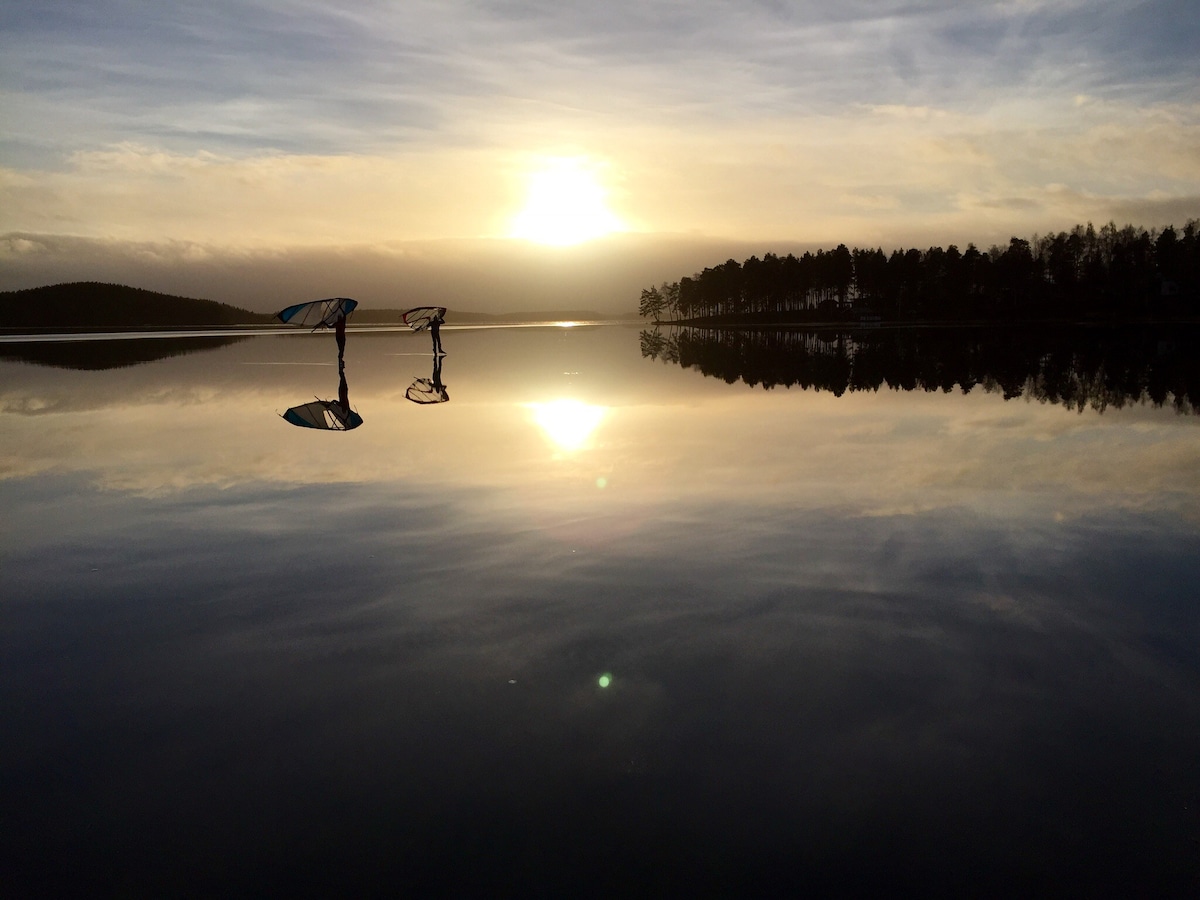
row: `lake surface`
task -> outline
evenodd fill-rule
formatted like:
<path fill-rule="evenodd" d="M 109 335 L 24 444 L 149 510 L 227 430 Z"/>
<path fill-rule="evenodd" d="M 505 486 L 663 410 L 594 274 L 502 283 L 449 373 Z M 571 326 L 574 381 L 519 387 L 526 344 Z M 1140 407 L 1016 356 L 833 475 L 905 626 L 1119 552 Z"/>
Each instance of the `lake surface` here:
<path fill-rule="evenodd" d="M 345 360 L 346 397 L 362 424 L 344 432 L 291 426 L 287 409 L 339 396 L 337 354 L 330 334 L 5 346 L 0 366 L 0 780 L 6 895 L 231 893 L 420 896 L 685 894 L 1193 896 L 1200 876 L 1200 417 L 1138 401 L 1100 411 L 985 391 L 763 389 L 648 357 L 638 327 L 443 329 L 447 358 L 435 374 L 424 334 L 350 331 Z"/>

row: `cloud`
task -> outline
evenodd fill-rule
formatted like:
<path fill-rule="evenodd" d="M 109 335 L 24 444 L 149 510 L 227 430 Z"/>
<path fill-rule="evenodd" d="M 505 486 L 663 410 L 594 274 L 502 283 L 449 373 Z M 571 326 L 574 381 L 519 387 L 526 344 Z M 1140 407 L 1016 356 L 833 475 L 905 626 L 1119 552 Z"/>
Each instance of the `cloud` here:
<path fill-rule="evenodd" d="M 483 240 L 389 242 L 385 244 L 343 244 L 320 247 L 246 247 L 186 241 L 132 241 L 27 233 L 0 234 L 0 290 L 13 290 L 60 282 L 89 280 L 128 284 L 158 291 L 227 302 L 264 313 L 291 303 L 319 296 L 349 295 L 372 307 L 397 308 L 435 303 L 472 311 L 527 311 L 580 308 L 611 314 L 632 314 L 642 287 L 674 279 L 730 257 L 742 258 L 765 252 L 762 243 L 683 236 L 623 236 L 571 248 L 546 248 L 522 242 Z M 803 245 L 787 244 L 775 250 L 803 252 Z"/>
<path fill-rule="evenodd" d="M 541 158 L 584 157 L 607 171 L 612 211 L 641 232 L 702 235 L 781 251 L 784 243 L 987 244 L 1128 212 L 1182 220 L 1200 189 L 1200 66 L 1189 51 L 1196 27 L 1181 5 L 1161 0 L 1130 9 L 1114 2 L 849 2 L 837 5 L 711 0 L 686 4 L 621 2 L 595 7 L 536 2 L 367 3 L 347 9 L 316 1 L 288 5 L 229 0 L 188 8 L 103 2 L 4 11 L 0 31 L 5 137 L 0 140 L 0 232 L 125 242 L 205 245 L 229 255 L 503 235 L 522 204 L 523 183 Z"/>
<path fill-rule="evenodd" d="M 101 238 L 144 239 L 154 234 L 244 246 L 337 244 L 400 239 L 485 236 L 502 228 L 504 213 L 517 207 L 519 178 L 513 165 L 468 151 L 381 156 L 262 153 L 249 156 L 221 155 L 202 150 L 189 154 L 172 153 L 147 145 L 126 143 L 71 154 L 65 171 L 43 171 L 36 176 L 14 172 L 0 182 L 0 194 L 6 201 L 0 220 L 4 225 Z"/>
<path fill-rule="evenodd" d="M 545 3 L 420 2 L 360 5 L 351 11 L 314 1 L 290 6 L 226 0 L 194 8 L 110 2 L 8 12 L 1 44 L 11 93 L 37 102 L 14 104 L 9 140 L 81 133 L 99 142 L 127 139 L 210 144 L 215 151 L 253 147 L 324 153 L 366 152 L 416 142 L 488 141 L 491 130 L 516 116 L 583 117 L 622 122 L 706 118 L 730 122 L 772 115 L 835 113 L 856 102 L 971 109 L 1027 87 L 1113 96 L 1157 90 L 1176 98 L 1200 71 L 1187 51 L 1192 17 L 1170 2 L 1144 4 L 1131 12 L 1114 3 L 892 3 L 802 4 L 706 2 L 686 4 L 616 2 L 595 8 Z"/>
<path fill-rule="evenodd" d="M 1052 126 L 1030 122 L 1023 108 L 984 116 L 929 108 L 858 106 L 838 118 L 773 118 L 738 124 L 712 122 L 694 132 L 634 123 L 592 132 L 582 123 L 552 139 L 561 146 L 580 148 L 607 174 L 611 208 L 637 230 L 763 240 L 905 242 L 918 228 L 944 242 L 1006 240 L 1012 233 L 1070 227 L 1079 218 L 1104 218 L 1118 203 L 1195 196 L 1200 173 L 1200 105 L 1140 109 L 1112 103 L 1078 106 L 1064 96 Z M 459 146 L 365 154 L 171 152 L 156 146 L 129 142 L 73 152 L 62 170 L 0 169 L 0 230 L 136 240 L 159 237 L 251 247 L 306 246 L 503 235 L 522 204 L 525 181 L 546 154 L 521 150 L 521 128 L 495 135 L 505 149 Z M 846 196 L 897 198 L 888 215 L 843 205 Z M 1076 194 L 1070 207 L 1062 204 L 1068 195 L 1047 185 L 1065 185 Z M 1006 212 L 996 219 L 976 215 L 981 208 Z M 960 205 L 955 197 L 983 198 Z"/>
<path fill-rule="evenodd" d="M 1146 222 L 1166 222 L 1181 226 L 1191 220 L 1200 219 L 1200 194 L 1186 197 L 1154 197 L 1117 201 L 1112 203 L 1110 218 L 1115 221 Z"/>

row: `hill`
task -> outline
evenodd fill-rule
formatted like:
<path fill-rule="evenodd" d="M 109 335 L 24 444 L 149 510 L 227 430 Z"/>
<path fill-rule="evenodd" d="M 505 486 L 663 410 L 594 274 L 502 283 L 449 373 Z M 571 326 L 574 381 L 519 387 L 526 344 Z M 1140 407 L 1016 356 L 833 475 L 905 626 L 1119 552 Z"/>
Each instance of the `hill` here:
<path fill-rule="evenodd" d="M 272 317 L 214 301 L 169 295 L 122 285 L 93 282 L 74 282 L 16 291 L 0 292 L 0 329 L 70 329 L 220 326 L 270 323 Z"/>

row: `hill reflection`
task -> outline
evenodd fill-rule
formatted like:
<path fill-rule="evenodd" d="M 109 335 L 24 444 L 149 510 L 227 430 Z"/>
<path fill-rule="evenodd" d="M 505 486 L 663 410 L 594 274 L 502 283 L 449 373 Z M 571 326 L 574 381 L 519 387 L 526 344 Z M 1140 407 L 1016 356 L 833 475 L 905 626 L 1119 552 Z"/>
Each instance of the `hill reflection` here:
<path fill-rule="evenodd" d="M 1169 329 L 1150 327 L 1027 329 L 943 328 L 884 328 L 845 330 L 674 328 L 641 332 L 641 356 L 697 369 L 706 376 L 768 389 L 794 386 L 841 395 L 848 391 L 878 391 L 881 387 L 909 391 L 968 391 L 977 386 L 1010 399 L 1024 397 L 1077 409 L 1102 410 L 1147 402 L 1189 414 L 1200 411 L 1200 328 L 1175 326 Z"/>
<path fill-rule="evenodd" d="M 123 368 L 175 357 L 218 349 L 246 339 L 245 336 L 220 337 L 206 336 L 171 337 L 143 337 L 137 339 L 119 338 L 108 340 L 89 339 L 0 344 L 0 359 L 8 359 L 36 365 L 65 369 L 94 371 Z"/>

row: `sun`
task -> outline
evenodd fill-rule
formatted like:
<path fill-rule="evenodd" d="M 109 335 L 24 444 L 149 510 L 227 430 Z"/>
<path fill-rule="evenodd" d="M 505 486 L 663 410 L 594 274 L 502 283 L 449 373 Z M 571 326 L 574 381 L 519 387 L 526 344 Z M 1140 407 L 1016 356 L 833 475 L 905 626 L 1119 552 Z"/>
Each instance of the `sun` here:
<path fill-rule="evenodd" d="M 607 192 L 598 179 L 596 167 L 581 159 L 559 158 L 547 161 L 542 169 L 529 177 L 525 206 L 511 222 L 510 237 L 551 245 L 563 246 L 576 244 L 608 234 L 625 230 L 625 224 L 607 207 Z"/>

